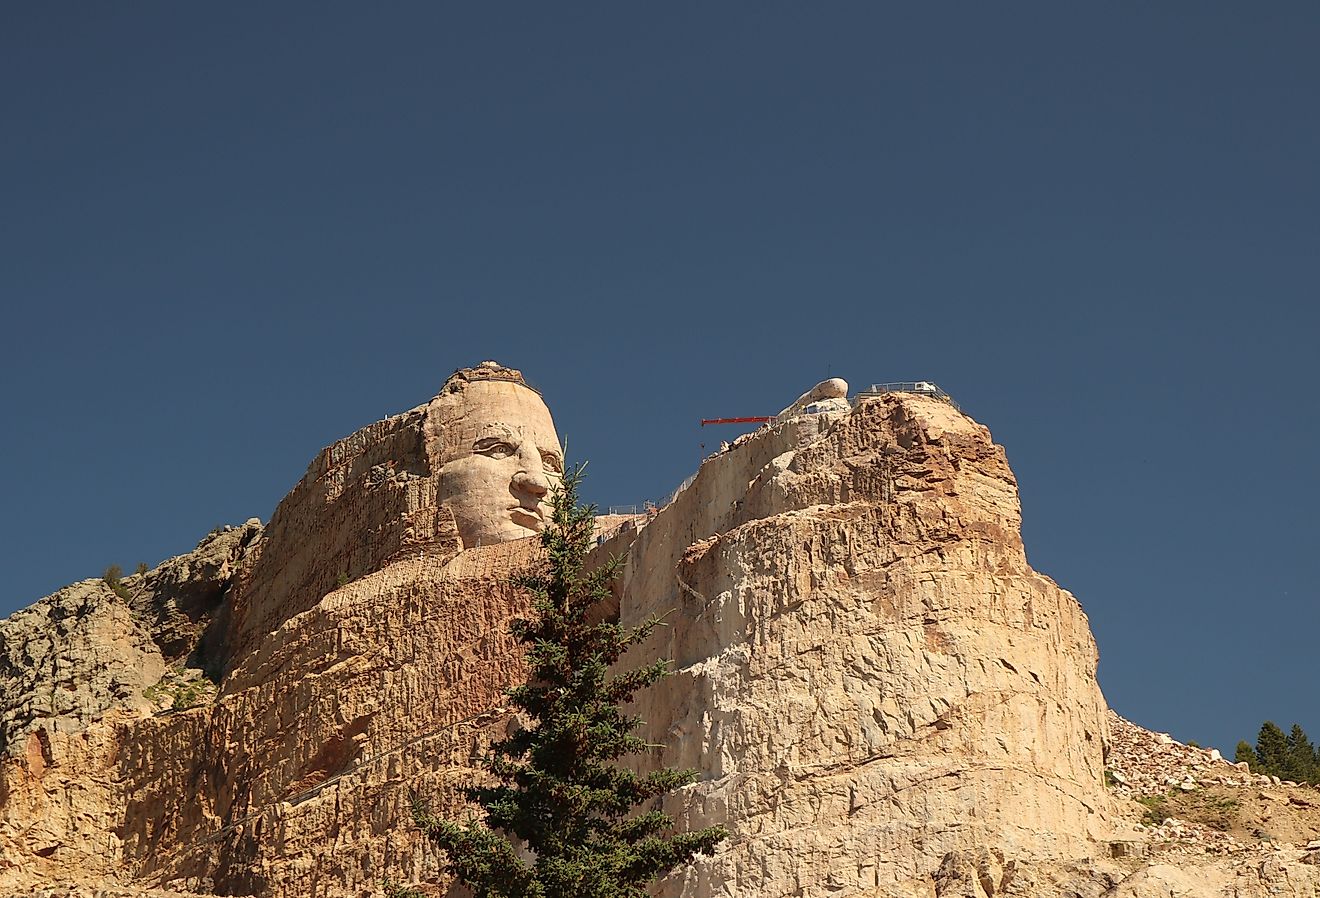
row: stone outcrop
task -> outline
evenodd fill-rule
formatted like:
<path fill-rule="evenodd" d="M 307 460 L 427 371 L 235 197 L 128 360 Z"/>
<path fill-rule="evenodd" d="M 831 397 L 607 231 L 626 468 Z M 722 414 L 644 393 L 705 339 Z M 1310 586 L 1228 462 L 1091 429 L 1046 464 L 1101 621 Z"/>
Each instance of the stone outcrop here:
<path fill-rule="evenodd" d="M 846 412 L 850 407 L 848 399 L 848 383 L 841 378 L 832 378 L 821 382 L 803 394 L 789 406 L 780 412 L 775 419 L 776 423 L 782 422 L 792 417 L 804 414 L 818 414 L 824 412 Z"/>
<path fill-rule="evenodd" d="M 239 562 L 261 531 L 260 524 L 255 518 L 241 527 L 222 528 L 205 537 L 193 552 L 166 561 L 152 571 L 124 578 L 117 591 L 104 580 L 85 580 L 65 588 L 0 622 L 0 747 L 12 752 L 26 747 L 29 734 L 77 733 L 115 706 L 141 702 L 144 690 L 161 680 L 168 665 L 186 658 L 198 644 L 200 633 L 224 597 Z"/>
<path fill-rule="evenodd" d="M 660 760 L 703 769 L 705 780 L 672 803 L 686 825 L 726 821 L 734 834 L 727 849 L 670 880 L 663 894 L 860 895 L 926 876 L 948 852 L 970 845 L 992 846 L 1017 857 L 1082 857 L 1109 826 L 1109 799 L 1102 781 L 1106 710 L 1094 678 L 1096 653 L 1085 616 L 1074 599 L 1025 563 L 1015 480 L 987 430 L 936 399 L 892 393 L 846 412 L 791 419 L 707 461 L 696 480 L 641 533 L 630 555 L 620 608 L 625 622 L 678 609 L 650 653 L 673 657 L 680 673 L 654 688 L 640 703 L 653 742 L 679 746 Z"/>
<path fill-rule="evenodd" d="M 175 666 L 192 656 L 212 612 L 223 602 L 234 573 L 261 529 L 255 518 L 241 527 L 222 528 L 205 537 L 193 552 L 167 560 L 154 570 L 124 578 L 117 589 L 102 579 L 76 583 L 0 622 L 0 883 L 54 880 L 72 869 L 88 876 L 117 873 L 117 832 L 126 798 L 116 767 L 120 728 L 156 711 L 157 699 L 174 699 L 173 693 L 153 695 Z"/>
<path fill-rule="evenodd" d="M 415 879 L 437 875 L 437 864 L 409 827 L 410 789 L 438 797 L 448 811 L 459 812 L 456 784 L 469 777 L 490 732 L 507 725 L 501 694 L 523 670 L 506 631 L 511 618 L 526 607 L 507 581 L 510 573 L 529 562 L 533 541 L 470 550 L 453 559 L 419 557 L 404 560 L 334 591 L 315 607 L 286 621 L 233 675 L 232 680 L 253 686 L 226 686 L 215 705 L 137 723 L 120 753 L 119 772 L 128 798 L 121 827 L 123 865 L 136 880 L 227 894 L 311 895 L 330 881 L 346 893 L 373 888 L 383 878 Z"/>
<path fill-rule="evenodd" d="M 533 553 L 544 499 L 562 464 L 549 411 L 516 370 L 487 362 L 455 373 L 430 402 L 367 427 L 321 451 L 263 530 L 255 523 L 214 535 L 194 552 L 114 588 L 88 580 L 12 618 L 13 675 L 0 689 L 35 744 L 0 771 L 0 843 L 12 846 L 0 868 L 0 886 L 79 874 L 234 894 L 310 894 L 329 883 L 344 891 L 377 887 L 383 875 L 436 876 L 436 864 L 409 829 L 409 788 L 435 792 L 442 807 L 458 812 L 458 790 L 440 784 L 469 778 L 489 727 L 507 725 L 499 700 L 523 668 L 506 632 L 510 618 L 525 607 L 507 580 Z M 42 691 L 61 677 L 90 696 L 72 707 L 69 722 L 42 709 Z M 62 814 L 72 821 L 46 836 L 42 819 Z M 50 642 L 52 660 L 42 667 L 27 657 Z"/>
<path fill-rule="evenodd" d="M 463 549 L 523 538 L 537 532 L 550 476 L 563 469 L 554 424 L 538 393 L 526 386 L 519 371 L 486 361 L 478 367 L 458 370 L 429 402 L 361 429 L 318 453 L 300 483 L 282 501 L 238 577 L 232 598 L 207 641 L 232 669 L 291 618 L 310 609 L 338 587 L 400 560 L 423 557 L 452 557 Z M 245 680 L 226 683 L 227 690 L 253 684 Z"/>
<path fill-rule="evenodd" d="M 714 455 L 662 510 L 601 520 L 598 553 L 627 556 L 610 613 L 629 623 L 664 614 L 667 623 L 634 658 L 672 657 L 677 674 L 638 696 L 649 739 L 668 748 L 636 763 L 697 767 L 702 779 L 666 801 L 683 826 L 725 823 L 733 835 L 721 849 L 658 885 L 660 896 L 958 896 L 1315 895 L 1306 813 L 1289 816 L 1293 844 L 1255 841 L 1239 826 L 1232 853 L 1143 821 L 1139 790 L 1192 768 L 1194 788 L 1261 788 L 1247 773 L 1190 749 L 1149 750 L 1146 732 L 1110 715 L 1095 680 L 1096 649 L 1077 600 L 1026 564 L 1015 478 L 987 430 L 936 397 L 891 392 L 851 405 L 829 381 L 792 403 L 779 420 Z M 501 700 L 524 670 L 506 627 L 526 606 L 508 575 L 536 559 L 543 495 L 562 465 L 548 411 L 515 370 L 486 363 L 457 373 L 432 401 L 368 427 L 321 452 L 263 530 L 256 522 L 211 536 L 195 551 L 114 589 L 98 580 L 76 584 L 0 623 L 0 896 L 56 886 L 70 893 L 331 896 L 379 893 L 381 881 L 442 884 L 438 860 L 408 822 L 414 793 L 455 814 L 488 740 L 516 725 Z"/>

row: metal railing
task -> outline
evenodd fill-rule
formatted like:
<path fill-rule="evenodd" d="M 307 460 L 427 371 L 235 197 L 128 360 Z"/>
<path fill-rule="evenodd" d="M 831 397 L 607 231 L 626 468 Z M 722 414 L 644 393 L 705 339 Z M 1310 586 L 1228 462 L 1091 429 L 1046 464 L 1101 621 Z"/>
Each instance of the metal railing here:
<path fill-rule="evenodd" d="M 875 384 L 871 384 L 867 389 L 859 391 L 854 398 L 854 404 L 864 399 L 879 396 L 886 393 L 899 392 L 912 393 L 942 400 L 948 403 L 961 412 L 960 406 L 950 395 L 936 384 L 928 381 L 918 381 L 914 382 L 895 382 Z"/>
<path fill-rule="evenodd" d="M 655 502 L 648 501 L 641 503 L 629 505 L 607 506 L 606 513 L 610 515 L 631 515 L 636 516 L 648 514 L 658 510 L 662 506 Z"/>

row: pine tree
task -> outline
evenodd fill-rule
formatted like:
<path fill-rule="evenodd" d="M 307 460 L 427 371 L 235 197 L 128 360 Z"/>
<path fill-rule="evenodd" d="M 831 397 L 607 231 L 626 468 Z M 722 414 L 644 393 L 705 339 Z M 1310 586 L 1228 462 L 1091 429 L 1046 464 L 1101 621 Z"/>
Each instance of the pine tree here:
<path fill-rule="evenodd" d="M 1250 744 L 1245 740 L 1240 740 L 1237 744 L 1235 752 L 1235 762 L 1246 762 L 1254 770 L 1259 769 L 1259 763 L 1254 750 Z"/>
<path fill-rule="evenodd" d="M 1287 738 L 1280 727 L 1272 721 L 1265 721 L 1259 731 L 1256 746 L 1256 754 L 1261 772 L 1269 775 L 1282 777 L 1288 758 L 1288 745 Z"/>
<path fill-rule="evenodd" d="M 1283 772 L 1279 776 L 1297 782 L 1315 782 L 1317 778 L 1315 749 L 1301 726 L 1294 722 L 1287 738 L 1287 754 Z"/>
<path fill-rule="evenodd" d="M 591 611 L 608 597 L 620 559 L 586 571 L 585 559 L 594 543 L 594 508 L 577 505 L 582 466 L 569 470 L 552 496 L 552 520 L 540 536 L 547 557 L 542 569 L 517 579 L 534 597 L 534 615 L 514 623 L 510 632 L 528 648 L 529 679 L 509 692 L 510 702 L 528 718 L 531 725 L 494 744 L 484 766 L 499 784 L 467 788 L 466 795 L 484 810 L 484 822 L 473 818 L 462 824 L 436 818 L 422 802 L 414 803 L 414 817 L 427 836 L 448 855 L 449 871 L 472 888 L 477 898 L 645 898 L 645 884 L 703 854 L 710 854 L 728 833 L 720 826 L 674 835 L 672 819 L 655 808 L 639 812 L 639 807 L 697 779 L 696 771 L 664 769 L 642 776 L 617 765 L 618 760 L 651 747 L 634 734 L 641 721 L 622 710 L 636 692 L 670 674 L 667 660 L 611 675 L 611 667 L 631 648 L 646 640 L 661 622 L 655 618 L 630 628 L 592 618 Z"/>

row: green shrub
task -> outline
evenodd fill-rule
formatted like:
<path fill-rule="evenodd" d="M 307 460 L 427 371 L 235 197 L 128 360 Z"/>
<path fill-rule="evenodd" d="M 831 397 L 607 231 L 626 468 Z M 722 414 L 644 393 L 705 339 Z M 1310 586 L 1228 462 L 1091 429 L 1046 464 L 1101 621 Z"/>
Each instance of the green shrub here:
<path fill-rule="evenodd" d="M 122 582 L 122 568 L 116 564 L 112 564 L 103 572 L 102 579 L 105 584 L 119 597 L 126 600 L 132 596 Z"/>
<path fill-rule="evenodd" d="M 176 711 L 182 711 L 196 706 L 201 703 L 202 688 L 200 683 L 194 681 L 183 686 L 175 693 L 171 708 Z"/>
<path fill-rule="evenodd" d="M 1141 822 L 1148 826 L 1158 826 L 1174 815 L 1170 809 L 1167 795 L 1161 796 L 1144 796 L 1137 799 L 1139 803 L 1145 806 L 1147 810 Z"/>

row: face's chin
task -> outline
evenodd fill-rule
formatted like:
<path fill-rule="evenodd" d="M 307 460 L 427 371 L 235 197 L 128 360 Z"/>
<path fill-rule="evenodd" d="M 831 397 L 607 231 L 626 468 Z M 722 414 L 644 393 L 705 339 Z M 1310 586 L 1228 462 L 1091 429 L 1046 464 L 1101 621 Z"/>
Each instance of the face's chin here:
<path fill-rule="evenodd" d="M 530 496 L 520 501 L 510 491 L 510 475 L 493 478 L 476 476 L 482 469 L 481 463 L 464 460 L 449 468 L 441 475 L 446 494 L 441 500 L 453 511 L 464 549 L 523 539 L 535 536 L 543 530 L 548 516 L 548 509 L 543 505 L 534 504 Z"/>

